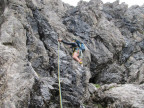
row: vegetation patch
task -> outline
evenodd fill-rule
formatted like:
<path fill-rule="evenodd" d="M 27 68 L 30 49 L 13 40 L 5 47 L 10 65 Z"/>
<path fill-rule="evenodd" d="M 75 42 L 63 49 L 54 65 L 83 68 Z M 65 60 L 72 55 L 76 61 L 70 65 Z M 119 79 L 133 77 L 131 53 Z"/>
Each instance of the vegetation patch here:
<path fill-rule="evenodd" d="M 100 85 L 99 84 L 95 84 L 96 89 L 97 88 L 100 88 Z"/>
<path fill-rule="evenodd" d="M 99 108 L 103 108 L 101 104 L 95 104 L 95 107 Z"/>

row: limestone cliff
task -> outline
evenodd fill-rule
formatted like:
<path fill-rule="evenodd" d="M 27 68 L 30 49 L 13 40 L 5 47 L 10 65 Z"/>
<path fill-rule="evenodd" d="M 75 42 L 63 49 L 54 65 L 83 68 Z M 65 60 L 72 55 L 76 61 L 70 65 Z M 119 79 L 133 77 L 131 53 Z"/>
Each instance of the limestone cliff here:
<path fill-rule="evenodd" d="M 60 108 L 59 101 L 59 96 L 57 75 L 58 63 L 57 65 L 58 49 L 58 43 L 57 41 L 58 37 L 67 41 L 72 41 L 72 38 L 76 38 L 85 43 L 86 49 L 83 60 L 83 67 L 71 58 L 72 50 L 65 44 L 61 43 L 60 48 L 61 84 L 62 88 L 63 106 L 65 108 L 144 108 L 144 6 L 133 6 L 129 8 L 126 3 L 119 4 L 119 0 L 112 3 L 103 4 L 101 0 L 92 0 L 89 2 L 79 1 L 77 8 L 64 3 L 60 0 L 0 0 L 0 108 Z"/>

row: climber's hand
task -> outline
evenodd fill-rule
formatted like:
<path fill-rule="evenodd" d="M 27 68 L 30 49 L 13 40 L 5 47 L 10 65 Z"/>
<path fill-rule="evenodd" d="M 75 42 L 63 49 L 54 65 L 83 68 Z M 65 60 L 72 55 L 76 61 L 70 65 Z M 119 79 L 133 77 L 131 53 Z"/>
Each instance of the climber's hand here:
<path fill-rule="evenodd" d="M 63 39 L 58 39 L 59 42 L 63 41 L 61 40 Z"/>

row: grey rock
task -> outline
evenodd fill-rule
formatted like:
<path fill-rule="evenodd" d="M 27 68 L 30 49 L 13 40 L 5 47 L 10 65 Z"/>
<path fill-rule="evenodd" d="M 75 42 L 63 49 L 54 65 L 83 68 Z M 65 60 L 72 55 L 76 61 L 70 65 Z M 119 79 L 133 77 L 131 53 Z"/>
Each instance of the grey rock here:
<path fill-rule="evenodd" d="M 143 106 L 143 99 L 144 99 L 142 94 L 143 94 L 144 91 L 141 89 L 140 88 L 138 85 L 126 84 L 127 85 L 123 85 L 118 87 L 114 87 L 107 91 L 105 91 L 105 95 L 107 98 L 107 100 L 111 100 L 113 101 L 111 105 L 109 103 L 109 107 L 110 107 L 114 108 L 119 106 L 120 107 L 132 107 L 139 108 L 143 108 L 144 104 Z"/>
<path fill-rule="evenodd" d="M 60 106 L 59 102 L 58 69 L 58 65 L 57 61 L 58 55 L 58 44 L 57 39 L 60 38 L 70 42 L 74 38 L 78 39 L 85 44 L 86 50 L 83 54 L 83 67 L 72 58 L 72 49 L 68 46 L 62 43 L 60 45 L 59 55 L 60 59 L 59 65 L 60 65 L 61 86 L 64 108 L 99 108 L 97 107 L 126 108 L 131 107 L 138 108 L 142 108 L 144 99 L 143 96 L 144 68 L 144 31 L 144 6 L 133 6 L 129 8 L 126 3 L 119 4 L 119 1 L 104 4 L 101 0 L 91 0 L 90 2 L 80 1 L 77 7 L 74 7 L 64 3 L 59 0 L 1 0 L 0 3 L 0 108 L 57 108 Z M 100 88 L 95 88 L 95 84 L 100 85 Z"/>
<path fill-rule="evenodd" d="M 93 84 L 89 84 L 89 87 L 88 87 L 91 94 L 92 94 L 97 91 L 97 89 Z"/>

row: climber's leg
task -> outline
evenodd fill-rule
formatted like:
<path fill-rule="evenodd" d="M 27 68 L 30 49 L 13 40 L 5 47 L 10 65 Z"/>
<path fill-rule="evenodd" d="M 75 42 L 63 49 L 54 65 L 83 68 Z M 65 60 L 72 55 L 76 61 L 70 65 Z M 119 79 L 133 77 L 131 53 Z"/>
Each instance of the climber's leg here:
<path fill-rule="evenodd" d="M 79 56 L 79 52 L 76 51 L 74 52 L 72 57 L 77 61 L 80 63 L 82 61 L 77 57 Z"/>

